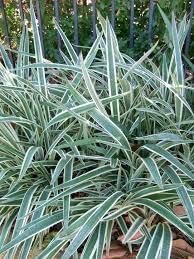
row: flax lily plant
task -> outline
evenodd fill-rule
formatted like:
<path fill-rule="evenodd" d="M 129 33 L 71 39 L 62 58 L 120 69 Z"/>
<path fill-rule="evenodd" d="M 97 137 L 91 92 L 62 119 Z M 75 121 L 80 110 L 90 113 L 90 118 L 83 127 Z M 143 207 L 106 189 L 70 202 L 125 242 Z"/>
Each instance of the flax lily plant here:
<path fill-rule="evenodd" d="M 57 228 L 54 237 L 36 258 L 52 258 L 62 250 L 62 259 L 77 258 L 92 258 L 101 259 L 105 248 L 108 252 L 111 245 L 113 227 L 124 237 L 123 244 L 132 252 L 134 245 L 139 247 L 137 258 L 170 258 L 173 237 L 172 229 L 176 228 L 190 240 L 194 241 L 194 212 L 193 208 L 194 196 L 193 184 L 194 176 L 194 118 L 191 86 L 185 81 L 181 53 L 188 28 L 186 17 L 177 25 L 173 16 L 170 22 L 161 10 L 167 28 L 171 45 L 170 56 L 163 55 L 161 66 L 157 66 L 148 58 L 155 46 L 137 61 L 120 52 L 115 34 L 110 24 L 99 15 L 101 28 L 97 33 L 97 38 L 86 56 L 78 55 L 57 22 L 56 27 L 64 43 L 66 50 L 61 53 L 64 63 L 52 63 L 43 58 L 39 34 L 33 8 L 31 5 L 31 20 L 35 54 L 30 54 L 28 32 L 24 26 L 17 55 L 17 65 L 13 66 L 4 48 L 0 47 L 3 62 L 0 67 L 0 253 L 9 258 L 26 259 L 32 249 L 40 244 L 49 231 Z M 175 215 L 174 208 L 178 205 L 184 206 L 185 214 L 181 217 Z M 142 235 L 137 239 L 132 238 L 138 232 Z"/>

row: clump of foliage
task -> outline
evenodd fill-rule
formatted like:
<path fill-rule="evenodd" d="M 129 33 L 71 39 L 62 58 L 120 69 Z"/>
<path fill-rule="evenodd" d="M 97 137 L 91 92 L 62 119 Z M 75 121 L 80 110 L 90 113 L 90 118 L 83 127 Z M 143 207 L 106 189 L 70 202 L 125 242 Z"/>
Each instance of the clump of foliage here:
<path fill-rule="evenodd" d="M 0 245 L 0 253 L 7 253 L 7 258 L 14 258 L 17 252 L 17 258 L 27 258 L 30 250 L 41 242 L 50 229 L 54 236 L 37 258 L 51 258 L 63 249 L 63 259 L 76 258 L 80 252 L 82 258 L 101 258 L 105 247 L 108 251 L 113 238 L 112 231 L 115 226 L 124 237 L 123 242 L 131 252 L 134 245 L 139 247 L 137 258 L 170 258 L 172 243 L 172 229 L 176 228 L 192 242 L 194 238 L 194 215 L 193 206 L 194 196 L 193 185 L 194 175 L 193 118 L 193 90 L 185 79 L 181 54 L 188 27 L 185 17 L 177 27 L 174 15 L 171 23 L 162 12 L 167 27 L 171 44 L 171 51 L 168 58 L 164 55 L 160 68 L 147 58 L 155 46 L 136 62 L 127 55 L 120 52 L 115 34 L 109 22 L 100 17 L 102 30 L 84 59 L 76 54 L 71 44 L 57 23 L 56 25 L 69 55 L 60 52 L 65 64 L 52 63 L 42 57 L 42 51 L 34 12 L 31 6 L 31 14 L 35 54 L 30 54 L 28 31 L 24 28 L 18 52 L 17 63 L 15 69 L 3 47 L 0 49 L 5 64 L 0 64 L 0 184 L 0 220 L 1 224 Z M 182 205 L 187 213 L 183 217 L 178 217 L 173 210 L 178 205 Z M 142 233 L 136 241 L 132 238 L 138 232 Z M 142 64 L 145 60 L 148 68 Z"/>

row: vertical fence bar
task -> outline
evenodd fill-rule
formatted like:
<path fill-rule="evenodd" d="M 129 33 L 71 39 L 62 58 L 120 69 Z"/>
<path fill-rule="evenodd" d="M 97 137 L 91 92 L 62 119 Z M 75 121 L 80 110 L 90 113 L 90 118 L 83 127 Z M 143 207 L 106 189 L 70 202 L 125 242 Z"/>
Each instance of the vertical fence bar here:
<path fill-rule="evenodd" d="M 189 23 L 190 21 L 188 33 L 186 38 L 185 47 L 185 55 L 188 56 L 188 53 L 191 41 L 191 36 L 192 24 L 192 20 L 194 13 L 194 0 L 192 0 L 191 5 L 191 9 L 189 17 L 190 20 Z"/>
<path fill-rule="evenodd" d="M 73 4 L 74 18 L 74 41 L 76 46 L 75 47 L 76 52 L 77 54 L 79 53 L 79 49 L 78 47 L 79 43 L 78 28 L 78 11 L 77 0 L 73 0 Z"/>
<path fill-rule="evenodd" d="M 111 23 L 114 30 L 115 28 L 115 16 L 116 4 L 115 0 L 112 0 L 111 5 Z"/>
<path fill-rule="evenodd" d="M 43 31 L 42 20 L 40 4 L 39 0 L 36 0 L 36 13 L 38 21 L 39 29 L 40 39 L 42 48 L 43 56 L 45 56 L 44 45 Z"/>
<path fill-rule="evenodd" d="M 148 33 L 148 41 L 151 42 L 152 40 L 153 26 L 154 16 L 155 2 L 154 0 L 150 0 L 149 9 L 149 18 Z"/>
<path fill-rule="evenodd" d="M 96 31 L 96 0 L 92 0 L 92 19 L 93 33 L 93 42 L 94 42 L 97 36 Z"/>
<path fill-rule="evenodd" d="M 18 4 L 20 16 L 22 20 L 23 21 L 24 21 L 24 17 L 23 6 L 22 0 L 18 0 Z"/>
<path fill-rule="evenodd" d="M 5 7 L 4 0 L 0 0 L 0 8 L 2 15 L 3 24 L 5 36 L 5 41 L 8 47 L 11 48 L 11 44 L 9 31 L 8 26 L 7 15 L 6 17 Z M 11 51 L 9 51 L 9 56 L 12 63 L 13 65 L 13 57 Z"/>
<path fill-rule="evenodd" d="M 130 3 L 130 42 L 129 44 L 130 48 L 133 48 L 134 44 L 134 0 L 131 0 Z"/>
<path fill-rule="evenodd" d="M 54 0 L 54 15 L 56 20 L 58 24 L 60 23 L 59 12 L 59 1 L 58 0 Z M 59 33 L 57 30 L 57 41 L 58 49 L 61 49 L 61 38 Z"/>

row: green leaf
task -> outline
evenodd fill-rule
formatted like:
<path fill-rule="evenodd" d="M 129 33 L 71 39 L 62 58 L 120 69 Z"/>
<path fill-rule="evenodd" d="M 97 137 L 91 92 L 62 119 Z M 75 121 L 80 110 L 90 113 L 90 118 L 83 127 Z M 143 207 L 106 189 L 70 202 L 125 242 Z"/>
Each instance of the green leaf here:
<path fill-rule="evenodd" d="M 153 160 L 155 159 L 149 158 L 144 158 L 146 159 L 142 159 L 142 160 L 150 174 L 151 174 L 152 178 L 158 186 L 162 189 L 163 187 L 162 178 L 159 171 L 158 167 L 155 161 Z"/>
<path fill-rule="evenodd" d="M 12 70 L 13 68 L 13 64 L 12 64 L 10 59 L 7 53 L 1 43 L 0 45 L 0 50 L 1 56 L 3 59 L 5 66 L 8 70 Z"/>
<path fill-rule="evenodd" d="M 59 25 L 55 19 L 54 21 L 55 25 L 64 43 L 73 63 L 76 64 L 78 61 L 78 57 L 75 51 L 70 42 L 65 34 L 62 30 L 60 26 Z"/>
<path fill-rule="evenodd" d="M 83 74 L 83 77 L 85 81 L 88 91 L 93 100 L 95 104 L 97 109 L 106 116 L 107 116 L 107 114 L 104 107 L 101 102 L 101 101 L 98 96 L 96 92 L 95 88 L 91 80 L 88 72 L 87 69 L 84 64 L 83 60 L 81 58 L 81 66 Z"/>
<path fill-rule="evenodd" d="M 2 248 L 4 246 L 5 242 L 10 235 L 11 229 L 13 224 L 15 220 L 17 215 L 17 211 L 13 211 L 9 217 L 10 218 L 7 218 L 5 223 L 4 224 L 0 233 L 0 248 Z"/>
<path fill-rule="evenodd" d="M 94 253 L 96 252 L 96 246 L 98 234 L 99 227 L 96 227 L 93 232 L 89 237 L 85 245 L 81 255 L 80 259 L 85 259 L 89 258 L 87 259 L 94 257 Z"/>
<path fill-rule="evenodd" d="M 112 38 L 110 24 L 108 20 L 106 22 L 106 48 L 107 66 L 108 85 L 109 92 L 109 96 L 117 95 L 119 93 L 117 81 L 116 69 L 115 62 L 115 58 L 113 44 L 113 40 Z M 119 102 L 118 100 L 116 101 L 111 103 L 111 114 L 113 118 L 116 118 L 119 122 L 120 120 Z"/>
<path fill-rule="evenodd" d="M 92 179 L 97 178 L 99 176 L 104 174 L 105 175 L 114 171 L 118 171 L 118 168 L 113 168 L 108 165 L 104 165 L 104 166 L 99 167 L 91 170 L 66 182 L 62 184 L 57 186 L 54 190 L 60 190 L 60 189 L 69 187 L 86 182 L 87 182 Z"/>
<path fill-rule="evenodd" d="M 89 181 L 83 181 L 85 182 L 78 183 L 73 185 L 72 187 L 68 188 L 64 191 L 63 191 L 60 193 L 56 195 L 52 198 L 51 198 L 47 201 L 40 204 L 38 208 L 34 210 L 34 212 L 39 210 L 40 209 L 41 209 L 46 206 L 51 204 L 61 198 L 77 192 L 82 191 L 86 188 L 95 184 Z M 66 187 L 65 185 L 64 187 Z"/>
<path fill-rule="evenodd" d="M 150 243 L 150 239 L 146 238 L 145 238 L 137 255 L 137 259 L 145 259 L 145 256 Z"/>
<path fill-rule="evenodd" d="M 177 228 L 192 240 L 194 240 L 194 233 L 192 229 L 190 228 L 182 221 L 169 209 L 156 202 L 149 199 L 143 198 L 139 198 L 141 199 L 136 199 L 133 201 L 137 204 L 143 205 L 149 208 L 157 213 L 162 217 L 164 218 L 173 225 Z"/>
<path fill-rule="evenodd" d="M 66 164 L 68 162 L 67 159 L 62 157 L 58 162 L 55 168 L 53 174 L 52 172 L 52 177 L 51 184 L 53 185 L 57 180 L 62 171 L 63 171 Z"/>
<path fill-rule="evenodd" d="M 159 223 L 156 228 L 153 235 L 147 250 L 145 257 L 145 258 L 149 259 L 147 258 L 153 259 L 158 258 L 160 250 L 161 245 L 161 241 L 163 237 L 163 228 L 161 223 Z"/>
<path fill-rule="evenodd" d="M 181 52 L 178 36 L 174 14 L 172 16 L 172 38 L 174 47 L 175 59 L 176 73 L 177 79 L 177 83 L 180 84 L 176 87 L 178 93 L 183 96 L 184 94 L 184 89 L 180 88 L 179 85 L 184 85 L 184 74 L 182 61 Z M 177 121 L 179 122 L 182 120 L 183 112 L 183 104 L 179 99 L 175 98 L 175 109 L 177 117 Z"/>
<path fill-rule="evenodd" d="M 165 258 L 170 259 L 171 255 L 172 245 L 173 237 L 172 232 L 169 225 L 168 225 L 164 223 L 162 224 L 163 230 L 162 242 L 161 249 L 161 258 Z"/>
<path fill-rule="evenodd" d="M 143 146 L 144 148 L 162 157 L 167 161 L 169 162 L 186 175 L 193 180 L 194 178 L 194 174 L 187 169 L 182 163 L 169 152 L 161 147 L 157 145 L 149 144 Z"/>
<path fill-rule="evenodd" d="M 34 45 L 35 51 L 36 62 L 39 63 L 43 63 L 43 53 L 42 46 L 39 33 L 38 25 L 36 19 L 35 14 L 32 3 L 31 1 L 30 6 L 30 10 L 32 26 L 33 38 Z M 43 88 L 43 92 L 46 96 L 48 95 L 46 81 L 45 75 L 45 71 L 44 68 L 37 68 L 38 83 L 39 87 L 39 91 L 42 92 L 42 86 Z"/>
<path fill-rule="evenodd" d="M 136 140 L 142 140 L 147 141 L 145 140 L 149 141 L 151 140 L 154 141 L 158 141 L 162 140 L 167 141 L 179 141 L 183 140 L 178 134 L 168 133 L 160 133 L 156 134 L 148 135 L 140 137 L 136 137 Z"/>
<path fill-rule="evenodd" d="M 74 160 L 71 156 L 67 155 L 66 158 L 66 160 L 64 168 L 64 183 L 65 183 L 71 180 L 73 175 L 73 164 Z M 71 196 L 69 195 L 67 196 L 65 196 L 63 200 L 63 210 L 64 224 L 64 228 L 68 228 L 69 223 L 70 207 Z"/>
<path fill-rule="evenodd" d="M 97 208 L 92 214 L 86 221 L 83 225 L 79 230 L 73 239 L 62 257 L 62 259 L 69 259 L 71 255 L 73 255 L 76 251 L 80 245 L 81 241 L 82 243 L 84 239 L 85 240 L 92 231 L 99 223 L 108 212 L 116 203 L 123 195 L 121 192 L 116 192 L 108 198 L 100 205 Z"/>
<path fill-rule="evenodd" d="M 22 232 L 21 229 L 25 224 L 26 221 L 27 223 L 27 216 L 30 210 L 32 209 L 33 203 L 32 198 L 33 200 L 33 196 L 38 187 L 39 186 L 35 185 L 31 187 L 25 194 L 20 207 L 17 217 L 13 232 L 12 237 L 13 238 L 14 238 Z"/>
<path fill-rule="evenodd" d="M 58 212 L 48 217 L 43 220 L 42 221 L 40 217 L 39 220 L 34 223 L 36 224 L 31 224 L 31 226 L 11 240 L 11 241 L 6 244 L 0 249 L 0 253 L 2 253 L 13 247 L 14 247 L 18 245 L 22 242 L 35 235 L 45 230 L 63 220 L 63 214 L 62 212 Z"/>
<path fill-rule="evenodd" d="M 53 255 L 53 256 L 66 244 L 69 239 L 69 235 L 70 236 L 79 229 L 93 212 L 95 209 L 96 208 L 92 208 L 85 213 L 83 214 L 76 220 L 68 226 L 68 229 L 65 229 L 65 231 L 61 233 L 53 239 L 51 243 L 49 243 L 47 247 L 37 256 L 37 259 L 39 259 Z"/>
<path fill-rule="evenodd" d="M 172 168 L 171 167 L 167 167 L 166 166 L 165 171 L 169 178 L 172 182 L 173 183 L 180 183 L 183 185 L 178 188 L 177 187 L 177 192 L 181 200 L 183 205 L 187 212 L 192 228 L 194 229 L 194 206 L 188 193 L 186 188 L 183 183 L 181 179 L 178 175 L 176 171 Z"/>
<path fill-rule="evenodd" d="M 26 240 L 21 248 L 20 253 L 19 259 L 27 258 L 29 254 L 32 247 L 33 241 L 34 241 L 34 237 L 32 237 Z M 44 208 L 40 209 L 42 210 L 39 210 L 32 214 L 31 218 L 31 222 L 36 221 L 34 220 L 39 220 L 43 215 L 44 212 Z M 50 194 L 51 193 L 46 190 L 42 190 L 44 191 L 40 194 L 39 199 L 39 201 L 44 200 L 46 200 L 49 196 Z"/>
<path fill-rule="evenodd" d="M 26 173 L 26 172 L 31 164 L 34 156 L 35 154 L 39 149 L 39 147 L 37 147 L 31 146 L 27 151 L 24 158 L 22 163 L 21 168 L 19 175 L 19 179 L 22 179 Z"/>
<path fill-rule="evenodd" d="M 138 217 L 132 224 L 129 229 L 125 235 L 125 236 L 122 242 L 124 243 L 122 244 L 125 244 L 130 241 L 131 238 L 140 230 L 143 225 L 144 225 L 145 221 L 142 217 Z"/>
<path fill-rule="evenodd" d="M 97 243 L 96 258 L 102 258 L 105 244 L 106 230 L 106 224 L 105 222 L 101 222 L 99 225 L 98 234 Z"/>

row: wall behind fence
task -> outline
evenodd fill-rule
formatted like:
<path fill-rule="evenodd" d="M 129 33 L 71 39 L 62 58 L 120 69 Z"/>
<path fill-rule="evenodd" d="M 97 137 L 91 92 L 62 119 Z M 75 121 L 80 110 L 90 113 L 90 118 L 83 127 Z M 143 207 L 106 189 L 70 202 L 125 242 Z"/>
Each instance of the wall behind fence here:
<path fill-rule="evenodd" d="M 158 3 L 169 17 L 171 12 L 175 11 L 177 17 L 181 18 L 185 12 L 190 20 L 190 27 L 185 45 L 185 53 L 190 56 L 194 47 L 192 39 L 193 33 L 192 19 L 194 14 L 194 0 L 190 1 L 186 0 L 157 0 L 159 1 L 151 0 L 40 0 L 34 0 L 33 2 L 39 24 L 41 40 L 45 55 L 45 57 L 52 59 L 56 59 L 58 54 L 58 50 L 63 47 L 60 36 L 55 32 L 52 17 L 55 16 L 55 19 L 58 21 L 70 40 L 74 42 L 76 51 L 84 51 L 86 46 L 89 46 L 96 37 L 97 8 L 103 16 L 109 18 L 118 37 L 121 50 L 127 52 L 133 56 L 138 58 L 145 51 L 149 48 L 152 43 L 159 39 L 164 39 L 165 27 L 157 7 Z M 1 12 L 0 23 L 0 37 L 3 42 L 14 48 L 17 46 L 18 36 L 20 34 L 22 22 L 25 19 L 29 20 L 29 0 L 0 0 L 0 8 Z"/>

